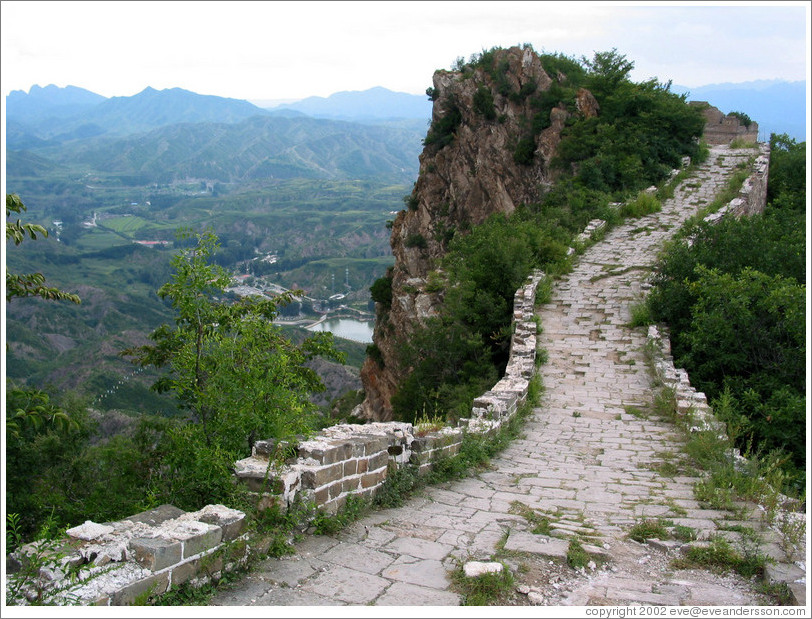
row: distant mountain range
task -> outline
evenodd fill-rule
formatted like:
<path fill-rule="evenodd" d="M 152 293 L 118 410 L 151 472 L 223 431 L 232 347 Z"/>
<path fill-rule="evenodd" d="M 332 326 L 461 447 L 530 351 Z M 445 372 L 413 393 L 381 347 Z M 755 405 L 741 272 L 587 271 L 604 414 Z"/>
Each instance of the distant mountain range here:
<path fill-rule="evenodd" d="M 14 149 L 52 145 L 72 140 L 100 136 L 124 136 L 174 124 L 211 122 L 230 123 L 238 122 L 254 116 L 265 115 L 269 112 L 246 101 L 198 94 L 178 88 L 159 91 L 148 87 L 134 96 L 105 98 L 85 90 L 71 86 L 61 89 L 51 86 L 41 88 L 34 86 L 27 95 L 21 91 L 13 91 L 7 98 L 7 148 Z"/>
<path fill-rule="evenodd" d="M 431 103 L 426 96 L 395 92 L 379 87 L 363 91 L 343 91 L 327 97 L 313 97 L 271 108 L 262 108 L 244 100 L 202 95 L 178 88 L 159 90 L 148 88 L 133 96 L 108 98 L 72 85 L 62 89 L 52 85 L 11 92 L 6 99 L 6 142 L 8 151 L 29 151 L 8 158 L 9 171 L 30 172 L 60 163 L 81 162 L 118 173 L 175 175 L 243 181 L 257 175 L 314 178 L 367 178 L 378 173 L 395 180 L 413 179 L 431 111 Z M 806 83 L 773 80 L 735 84 L 716 84 L 693 88 L 672 85 L 674 93 L 688 93 L 688 99 L 707 101 L 724 112 L 741 111 L 759 123 L 761 139 L 766 140 L 771 132 L 786 133 L 800 142 L 806 138 Z"/>
<path fill-rule="evenodd" d="M 276 112 L 287 110 L 297 111 L 314 117 L 362 122 L 401 119 L 431 119 L 432 104 L 426 96 L 391 91 L 382 87 L 376 87 L 363 91 L 342 91 L 327 97 L 310 97 L 303 100 L 266 109 Z"/>
<path fill-rule="evenodd" d="M 137 175 L 149 182 L 167 183 L 179 178 L 202 178 L 229 183 L 266 178 L 359 179 L 382 178 L 389 182 L 408 183 L 415 180 L 423 133 L 414 130 L 380 127 L 304 117 L 292 118 L 259 115 L 234 123 L 177 123 L 146 132 L 114 139 L 104 137 L 75 141 L 39 152 L 57 164 L 83 164 L 94 170 L 122 175 Z M 9 173 L 19 165 L 34 167 L 38 162 L 28 157 L 15 157 L 16 153 L 8 153 Z"/>
<path fill-rule="evenodd" d="M 133 96 L 108 99 L 79 88 L 33 87 L 28 94 L 16 90 L 7 97 L 7 172 L 11 177 L 47 174 L 48 166 L 83 165 L 98 171 L 138 177 L 147 182 L 169 182 L 177 178 L 203 178 L 225 182 L 249 181 L 257 178 L 384 179 L 388 182 L 411 183 L 416 176 L 419 156 L 427 127 L 426 119 L 402 118 L 372 124 L 315 118 L 294 109 L 265 110 L 246 101 L 198 94 L 177 88 L 158 91 L 150 87 Z M 385 93 L 377 93 L 376 104 L 384 106 Z M 402 100 L 397 92 L 393 99 Z"/>

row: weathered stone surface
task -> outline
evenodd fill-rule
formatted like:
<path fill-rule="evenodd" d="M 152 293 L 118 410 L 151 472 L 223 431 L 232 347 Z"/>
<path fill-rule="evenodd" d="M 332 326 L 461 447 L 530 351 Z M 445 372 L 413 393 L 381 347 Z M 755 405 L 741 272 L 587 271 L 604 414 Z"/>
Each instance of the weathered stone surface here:
<path fill-rule="evenodd" d="M 463 566 L 463 572 L 467 578 L 475 578 L 487 574 L 498 574 L 503 572 L 504 568 L 503 564 L 498 562 L 490 562 L 468 561 Z"/>
<path fill-rule="evenodd" d="M 95 523 L 89 520 L 80 525 L 67 530 L 66 534 L 70 537 L 81 540 L 88 541 L 98 538 L 113 532 L 113 527 L 106 525 Z"/>
<path fill-rule="evenodd" d="M 436 589 L 400 582 L 394 582 L 385 593 L 376 600 L 376 606 L 459 606 L 461 601 L 458 594 L 448 591 L 441 591 Z"/>
<path fill-rule="evenodd" d="M 576 107 L 581 114 L 587 118 L 595 117 L 599 114 L 600 107 L 597 101 L 590 91 L 584 88 L 579 88 L 576 94 Z"/>
<path fill-rule="evenodd" d="M 133 605 L 138 602 L 143 605 L 147 599 L 155 597 L 163 593 L 167 590 L 169 582 L 168 574 L 164 573 L 151 576 L 133 583 L 116 591 L 112 596 L 111 601 L 111 605 L 120 606 L 126 606 Z"/>
<path fill-rule="evenodd" d="M 382 572 L 382 576 L 389 580 L 404 582 L 436 589 L 447 589 L 450 583 L 446 569 L 440 561 L 428 559 L 416 559 L 402 556 Z"/>
<path fill-rule="evenodd" d="M 217 526 L 196 522 L 188 522 L 178 526 L 172 530 L 172 536 L 183 543 L 183 558 L 185 559 L 209 550 L 217 546 L 222 541 L 222 529 Z"/>
<path fill-rule="evenodd" d="M 232 509 L 222 505 L 209 505 L 196 512 L 189 514 L 192 518 L 200 522 L 217 526 L 221 528 L 222 532 L 222 541 L 226 542 L 234 540 L 242 534 L 245 528 L 245 514 L 238 510 Z"/>
<path fill-rule="evenodd" d="M 332 565 L 325 571 L 300 586 L 303 591 L 319 594 L 329 591 L 331 598 L 350 604 L 363 605 L 372 601 L 380 595 L 389 585 L 389 581 L 381 577 L 344 567 Z"/>
<path fill-rule="evenodd" d="M 185 513 L 183 510 L 168 504 L 164 504 L 160 506 L 134 515 L 126 519 L 132 522 L 141 523 L 153 526 L 159 525 L 168 520 L 177 518 Z"/>
<path fill-rule="evenodd" d="M 541 555 L 548 557 L 561 559 L 566 558 L 569 545 L 568 541 L 548 537 L 525 532 L 518 531 L 516 532 L 511 532 L 505 544 L 505 550 L 517 551 Z"/>
<path fill-rule="evenodd" d="M 180 562 L 182 558 L 182 544 L 178 541 L 155 538 L 137 538 L 130 541 L 130 548 L 132 552 L 133 559 L 142 566 L 152 571 L 158 571 Z"/>

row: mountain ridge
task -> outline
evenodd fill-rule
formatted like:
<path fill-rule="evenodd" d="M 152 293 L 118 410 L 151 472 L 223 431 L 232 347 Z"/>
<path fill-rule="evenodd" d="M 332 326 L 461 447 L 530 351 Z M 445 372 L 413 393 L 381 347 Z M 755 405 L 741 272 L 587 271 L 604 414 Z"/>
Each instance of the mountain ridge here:
<path fill-rule="evenodd" d="M 428 121 L 431 117 L 431 103 L 426 96 L 393 91 L 380 86 L 358 91 L 339 91 L 327 97 L 310 97 L 269 107 L 263 107 L 247 100 L 199 94 L 179 88 L 157 90 L 149 86 L 135 95 L 109 98 L 75 86 L 60 88 L 51 84 L 44 87 L 32 86 L 29 93 L 17 89 L 7 96 L 7 120 L 13 130 L 8 148 L 22 148 L 35 144 L 42 147 L 43 142 L 65 141 L 84 134 L 126 135 L 146 131 L 177 122 L 238 122 L 253 115 L 295 116 L 301 114 L 311 117 L 376 124 L 406 119 Z M 758 122 L 765 141 L 772 132 L 785 133 L 800 141 L 806 140 L 806 107 L 807 85 L 805 81 L 788 81 L 775 79 L 711 84 L 695 87 L 672 85 L 672 92 L 689 95 L 689 100 L 705 100 L 725 113 L 742 111 Z"/>

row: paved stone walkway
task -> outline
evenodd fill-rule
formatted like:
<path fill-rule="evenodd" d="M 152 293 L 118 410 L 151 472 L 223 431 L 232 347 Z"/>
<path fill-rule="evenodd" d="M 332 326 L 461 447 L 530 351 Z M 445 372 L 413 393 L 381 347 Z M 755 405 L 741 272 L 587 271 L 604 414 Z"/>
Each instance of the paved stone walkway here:
<path fill-rule="evenodd" d="M 615 229 L 582 254 L 574 271 L 556 284 L 551 303 L 539 310 L 543 329 L 539 345 L 548 351 L 549 362 L 540 367 L 546 394 L 519 437 L 482 474 L 426 489 L 400 508 L 377 511 L 333 537 L 309 536 L 297 546 L 297 555 L 281 559 L 269 559 L 237 585 L 216 595 L 211 605 L 458 605 L 462 598 L 452 590 L 449 574 L 462 560 L 499 558 L 512 567 L 520 590 L 506 603 L 515 605 L 578 606 L 599 604 L 750 605 L 764 601 L 743 578 L 669 568 L 670 550 L 627 540 L 628 529 L 645 517 L 665 517 L 705 535 L 716 530 L 715 520 L 730 518 L 730 514 L 702 509 L 693 497 L 694 476 L 661 476 L 656 465 L 674 463 L 681 439 L 672 426 L 649 416 L 654 392 L 643 350 L 646 334 L 627 328 L 631 305 L 641 298 L 642 284 L 661 244 L 700 206 L 710 201 L 740 161 L 753 153 L 714 148 L 705 166 L 681 185 L 661 213 L 634 220 Z M 577 534 L 592 543 L 593 568 L 575 572 L 562 561 L 570 536 Z M 547 520 L 550 536 L 533 533 L 527 515 Z"/>

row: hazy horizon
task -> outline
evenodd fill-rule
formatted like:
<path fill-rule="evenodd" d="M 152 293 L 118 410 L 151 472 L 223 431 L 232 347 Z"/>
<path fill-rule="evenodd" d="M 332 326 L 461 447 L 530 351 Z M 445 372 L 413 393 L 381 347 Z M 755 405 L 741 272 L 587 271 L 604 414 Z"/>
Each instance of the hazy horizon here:
<path fill-rule="evenodd" d="M 131 96 L 150 86 L 159 90 L 176 87 L 202 94 L 248 100 L 297 100 L 344 91 L 362 91 L 378 85 L 399 93 L 424 94 L 436 69 L 449 69 L 459 57 L 467 58 L 486 49 L 530 43 L 537 52 L 560 53 L 573 58 L 590 57 L 597 51 L 616 50 L 636 65 L 630 77 L 637 82 L 653 78 L 693 88 L 711 84 L 738 83 L 771 78 L 798 82 L 809 79 L 809 2 L 751 3 L 746 5 L 682 3 L 636 4 L 608 2 L 380 2 L 199 2 L 191 12 L 187 2 L 2 2 L 2 15 L 2 88 L 4 95 L 38 84 L 75 85 L 106 97 Z"/>

